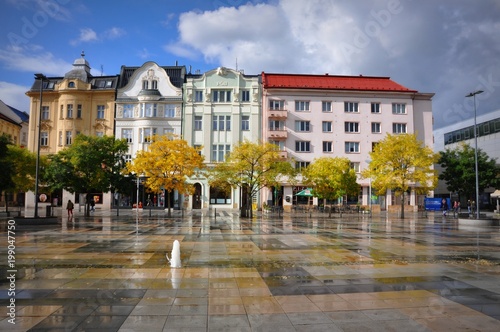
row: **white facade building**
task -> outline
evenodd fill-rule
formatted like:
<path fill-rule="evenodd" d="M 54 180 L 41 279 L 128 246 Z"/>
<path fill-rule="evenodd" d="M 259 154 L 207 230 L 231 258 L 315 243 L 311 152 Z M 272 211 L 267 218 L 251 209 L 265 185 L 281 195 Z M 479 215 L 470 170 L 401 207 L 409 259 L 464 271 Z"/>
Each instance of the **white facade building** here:
<path fill-rule="evenodd" d="M 150 138 L 154 135 L 163 135 L 171 133 L 182 136 L 182 88 L 185 77 L 185 66 L 167 66 L 161 67 L 153 62 L 146 62 L 140 67 L 121 67 L 119 86 L 117 90 L 115 122 L 115 137 L 119 139 L 125 138 L 129 144 L 129 149 L 126 157 L 127 161 L 132 161 L 138 151 L 147 150 L 150 143 Z M 141 185 L 138 201 L 136 198 L 137 194 L 134 192 L 124 198 L 120 205 L 129 206 L 137 201 L 145 203 L 149 198 L 155 206 L 166 206 L 164 199 L 164 193 L 159 193 L 146 197 Z M 176 192 L 172 197 L 174 201 L 178 199 Z"/>
<path fill-rule="evenodd" d="M 448 149 L 452 150 L 458 148 L 459 144 L 464 143 L 475 149 L 474 128 L 474 116 L 472 113 L 469 119 L 457 122 L 434 130 L 435 146 L 435 151 L 438 152 Z M 477 141 L 477 147 L 484 152 L 491 158 L 496 160 L 500 165 L 500 109 L 489 113 L 480 115 L 476 117 L 477 130 L 478 134 Z M 435 195 L 451 195 L 448 190 L 444 181 L 439 181 L 438 186 L 435 191 Z M 485 191 L 487 194 L 492 192 L 496 188 L 491 188 Z M 442 170 L 439 164 L 435 167 L 438 171 Z M 488 197 L 482 198 L 487 201 Z"/>
<path fill-rule="evenodd" d="M 384 138 L 387 133 L 416 133 L 419 140 L 423 141 L 425 145 L 432 147 L 432 94 L 419 92 L 402 86 L 386 77 L 278 74 L 262 73 L 263 113 L 263 139 L 276 144 L 281 148 L 284 156 L 293 160 L 297 168 L 307 167 L 314 159 L 324 156 L 337 157 L 347 157 L 358 174 L 367 166 L 373 145 Z M 272 187 L 262 194 L 262 202 L 270 202 L 281 205 L 288 211 L 297 200 L 296 193 L 305 187 L 283 183 L 278 193 Z M 372 202 L 384 210 L 399 204 L 398 199 L 389 192 Z M 358 177 L 362 190 L 356 200 L 363 205 L 369 205 L 370 180 Z M 407 199 L 407 204 L 416 208 L 416 204 L 422 204 L 423 197 L 418 197 L 412 190 Z"/>
<path fill-rule="evenodd" d="M 222 67 L 203 73 L 202 75 L 188 74 L 184 88 L 183 138 L 192 146 L 201 146 L 206 166 L 210 167 L 217 163 L 225 160 L 226 154 L 230 152 L 233 146 L 244 140 L 255 142 L 261 140 L 261 99 L 258 75 L 246 75 L 241 72 Z M 207 178 L 203 174 L 189 181 L 194 184 L 195 193 L 184 198 L 184 207 L 188 209 L 195 209 L 218 208 L 233 209 L 240 208 L 240 191 L 236 189 L 229 194 L 209 186 Z"/>

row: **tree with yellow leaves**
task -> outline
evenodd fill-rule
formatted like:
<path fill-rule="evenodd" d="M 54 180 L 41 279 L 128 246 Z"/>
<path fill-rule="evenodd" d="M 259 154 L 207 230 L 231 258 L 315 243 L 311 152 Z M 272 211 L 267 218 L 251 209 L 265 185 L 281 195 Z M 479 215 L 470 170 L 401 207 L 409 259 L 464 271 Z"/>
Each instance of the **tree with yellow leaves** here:
<path fill-rule="evenodd" d="M 359 191 L 359 187 L 354 169 L 350 165 L 350 160 L 346 158 L 334 157 L 321 157 L 316 159 L 304 170 L 302 174 L 304 178 L 303 182 L 313 188 L 313 195 L 319 198 L 326 199 L 332 201 L 342 197 L 345 195 L 356 195 Z M 330 209 L 329 216 L 331 216 L 332 206 Z"/>
<path fill-rule="evenodd" d="M 143 150 L 138 152 L 134 160 L 127 165 L 127 171 L 145 177 L 145 186 L 149 188 L 152 192 L 158 192 L 164 189 L 167 193 L 168 211 L 168 216 L 171 217 L 170 195 L 174 190 L 182 194 L 192 194 L 194 189 L 186 180 L 197 172 L 203 168 L 203 156 L 199 153 L 200 149 L 189 146 L 187 142 L 173 135 L 167 136 L 156 136 L 152 137 L 151 143 L 147 151 Z"/>
<path fill-rule="evenodd" d="M 262 188 L 267 187 L 277 186 L 281 178 L 285 176 L 293 178 L 294 174 L 294 170 L 289 161 L 280 156 L 279 148 L 273 143 L 253 142 L 245 140 L 234 147 L 224 162 L 217 163 L 210 173 L 210 185 L 225 189 L 229 191 L 233 187 L 246 188 L 246 197 L 241 197 L 247 204 L 241 204 L 241 210 L 242 216 L 248 216 L 252 219 L 252 213 L 251 204 L 252 200 Z"/>
<path fill-rule="evenodd" d="M 422 142 L 418 140 L 415 134 L 398 134 L 394 135 L 388 134 L 383 140 L 377 143 L 374 149 L 370 154 L 371 161 L 367 169 L 362 172 L 362 177 L 372 179 L 372 187 L 380 193 L 384 193 L 389 189 L 394 191 L 396 195 L 401 195 L 401 218 L 404 218 L 404 193 L 408 191 L 410 187 L 414 188 L 417 193 L 426 193 L 436 187 L 438 178 L 437 173 L 433 166 L 439 159 L 439 155 L 433 152 L 430 147 L 424 146 Z"/>

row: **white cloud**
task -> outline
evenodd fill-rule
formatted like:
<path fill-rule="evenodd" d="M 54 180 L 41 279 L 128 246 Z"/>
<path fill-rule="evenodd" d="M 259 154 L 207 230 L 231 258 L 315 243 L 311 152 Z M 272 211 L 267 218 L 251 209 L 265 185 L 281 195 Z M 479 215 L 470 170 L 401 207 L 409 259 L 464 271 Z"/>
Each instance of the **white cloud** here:
<path fill-rule="evenodd" d="M 22 86 L 11 83 L 0 81 L 0 99 L 6 104 L 26 113 L 30 113 L 30 102 L 29 98 L 24 94 L 31 88 L 26 86 Z"/>
<path fill-rule="evenodd" d="M 61 76 L 72 68 L 72 64 L 60 59 L 55 58 L 53 54 L 49 52 L 43 52 L 41 51 L 32 53 L 28 52 L 24 49 L 14 51 L 7 50 L 0 50 L 0 62 L 9 69 L 33 73 L 42 72 L 46 75 Z"/>
<path fill-rule="evenodd" d="M 500 34 L 496 33 L 500 25 L 500 4 L 494 0 L 484 0 L 471 6 L 468 0 L 447 1 L 446 6 L 441 2 L 426 0 L 416 2 L 408 0 L 340 1 L 322 0 L 281 0 L 263 4 L 247 4 L 237 7 L 224 7 L 204 12 L 192 11 L 179 15 L 179 40 L 164 46 L 165 51 L 194 60 L 193 51 L 214 67 L 222 65 L 234 68 L 237 59 L 239 68 L 245 69 L 246 73 L 257 74 L 262 71 L 273 72 L 288 72 L 388 76 L 411 89 L 436 93 L 433 105 L 436 126 L 444 125 L 446 118 L 442 112 L 455 103 L 462 104 L 464 95 L 478 86 L 487 85 L 495 92 L 482 97 L 482 110 L 496 110 L 500 101 L 500 70 L 495 70 L 500 53 Z"/>
<path fill-rule="evenodd" d="M 93 42 L 101 42 L 105 40 L 117 39 L 125 35 L 126 31 L 118 27 L 113 27 L 99 34 L 91 28 L 84 28 L 80 29 L 80 34 L 78 38 L 71 41 L 70 40 L 70 44 L 74 46 L 82 43 Z"/>
<path fill-rule="evenodd" d="M 103 38 L 106 39 L 113 39 L 118 38 L 126 34 L 125 30 L 122 29 L 117 27 L 113 27 L 110 29 L 106 30 L 103 34 Z"/>

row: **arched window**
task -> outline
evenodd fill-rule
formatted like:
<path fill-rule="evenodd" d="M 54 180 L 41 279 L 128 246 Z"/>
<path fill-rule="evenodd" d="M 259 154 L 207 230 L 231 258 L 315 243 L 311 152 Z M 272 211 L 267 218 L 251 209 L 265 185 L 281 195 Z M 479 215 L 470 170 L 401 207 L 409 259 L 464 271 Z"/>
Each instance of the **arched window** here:
<path fill-rule="evenodd" d="M 72 81 L 68 83 L 68 88 L 74 88 L 75 86 L 75 82 Z"/>

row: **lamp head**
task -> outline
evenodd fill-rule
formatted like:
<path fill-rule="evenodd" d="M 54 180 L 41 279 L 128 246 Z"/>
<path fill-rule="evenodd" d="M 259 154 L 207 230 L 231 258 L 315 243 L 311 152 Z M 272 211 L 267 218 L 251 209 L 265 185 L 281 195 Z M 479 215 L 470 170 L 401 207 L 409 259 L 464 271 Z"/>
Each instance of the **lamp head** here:
<path fill-rule="evenodd" d="M 472 97 L 478 94 L 480 94 L 484 92 L 483 90 L 477 90 L 477 91 L 469 93 L 469 94 L 464 97 Z"/>

